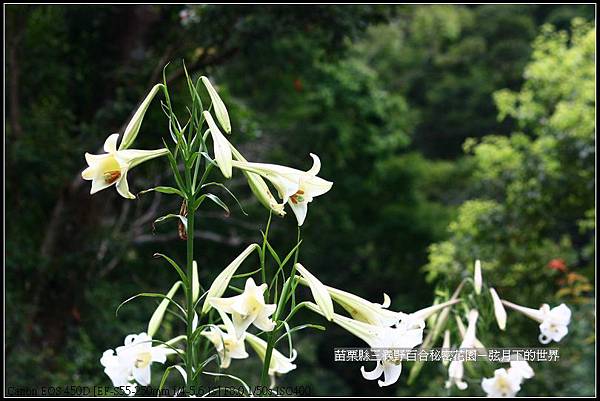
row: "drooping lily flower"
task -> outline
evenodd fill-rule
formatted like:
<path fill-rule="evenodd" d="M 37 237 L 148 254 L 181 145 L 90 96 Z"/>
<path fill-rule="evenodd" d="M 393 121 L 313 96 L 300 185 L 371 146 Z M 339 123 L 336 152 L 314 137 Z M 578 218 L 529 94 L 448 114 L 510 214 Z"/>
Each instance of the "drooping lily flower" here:
<path fill-rule="evenodd" d="M 168 149 L 148 150 L 134 150 L 129 148 L 133 143 L 139 132 L 145 113 L 156 94 L 163 85 L 158 83 L 151 90 L 139 107 L 126 127 L 118 151 L 117 146 L 118 134 L 110 135 L 105 142 L 104 147 L 105 154 L 97 155 L 86 153 L 85 157 L 89 167 L 81 173 L 83 179 L 92 181 L 91 195 L 114 184 L 116 185 L 118 193 L 125 198 L 134 199 L 134 195 L 130 193 L 127 180 L 127 174 L 130 169 L 148 160 L 167 154 Z"/>
<path fill-rule="evenodd" d="M 481 264 L 480 260 L 476 260 L 474 270 L 474 285 L 476 294 L 479 295 L 481 292 L 483 282 L 482 277 Z"/>
<path fill-rule="evenodd" d="M 490 288 L 490 292 L 493 302 L 494 312 L 496 319 L 498 325 L 501 330 L 505 330 L 506 326 L 506 321 L 507 317 L 506 312 L 502 303 L 497 293 L 494 288 Z"/>
<path fill-rule="evenodd" d="M 407 324 L 410 320 L 415 328 L 424 327 L 424 321 L 432 315 L 440 310 L 459 302 L 459 300 L 452 300 L 436 305 L 431 306 L 410 314 L 399 312 L 395 312 L 387 309 L 391 303 L 391 299 L 387 294 L 383 293 L 384 301 L 380 304 L 369 301 L 354 294 L 329 286 L 325 286 L 332 299 L 341 306 L 356 320 L 378 326 L 388 327 L 402 323 Z M 308 281 L 300 277 L 300 283 L 304 285 L 308 285 Z"/>
<path fill-rule="evenodd" d="M 221 297 L 227 288 L 231 279 L 244 260 L 255 250 L 260 250 L 260 247 L 256 244 L 251 244 L 222 271 L 214 280 L 209 289 L 202 309 L 202 313 L 206 313 L 210 310 L 211 306 L 209 299 Z"/>
<path fill-rule="evenodd" d="M 156 150 L 137 150 L 131 149 L 117 150 L 117 142 L 119 134 L 112 134 L 106 140 L 104 146 L 105 154 L 97 155 L 86 153 L 85 157 L 89 167 L 84 170 L 81 174 L 83 179 L 92 181 L 92 185 L 90 194 L 94 194 L 99 191 L 111 186 L 115 184 L 119 194 L 124 197 L 130 199 L 135 199 L 135 195 L 130 193 L 127 178 L 128 172 L 134 167 L 144 162 L 167 154 L 168 150 L 164 148 Z"/>
<path fill-rule="evenodd" d="M 231 178 L 232 174 L 232 154 L 229 142 L 224 136 L 219 129 L 208 111 L 204 111 L 203 114 L 209 128 L 213 142 L 214 148 L 215 159 L 220 170 L 225 178 Z"/>
<path fill-rule="evenodd" d="M 264 293 L 268 285 L 264 283 L 257 287 L 252 278 L 248 278 L 246 282 L 244 291 L 242 294 L 229 298 L 209 298 L 208 300 L 211 306 L 219 310 L 232 315 L 233 324 L 238 337 L 241 337 L 248 327 L 252 324 L 261 330 L 268 332 L 274 330 L 275 324 L 269 317 L 276 311 L 276 304 L 265 304 Z"/>
<path fill-rule="evenodd" d="M 127 386 L 133 379 L 143 386 L 149 386 L 151 377 L 151 371 L 150 367 L 153 362 L 164 363 L 166 360 L 166 356 L 172 353 L 168 348 L 162 347 L 153 347 L 151 338 L 145 332 L 138 335 L 130 335 L 125 338 L 124 346 L 117 347 L 114 352 L 112 349 L 105 351 L 100 361 L 105 368 L 105 372 L 109 377 L 115 387 Z"/>
<path fill-rule="evenodd" d="M 333 302 L 325 285 L 320 281 L 301 264 L 296 262 L 295 266 L 296 270 L 301 274 L 307 284 L 310 288 L 315 301 L 322 311 L 324 315 L 330 322 L 334 313 Z"/>
<path fill-rule="evenodd" d="M 325 286 L 332 299 L 346 310 L 355 320 L 377 326 L 388 327 L 395 325 L 400 321 L 401 314 L 387 309 L 391 305 L 391 300 L 387 294 L 383 293 L 384 299 L 383 304 L 378 304 L 367 300 L 348 292 L 331 287 Z M 307 281 L 301 278 L 300 283 L 308 285 Z"/>
<path fill-rule="evenodd" d="M 446 388 L 450 388 L 452 385 L 456 385 L 458 389 L 465 390 L 469 385 L 463 380 L 464 370 L 463 361 L 457 360 L 452 360 L 448 370 L 448 379 L 446 382 Z M 468 325 L 459 348 L 463 349 L 476 348 L 476 325 L 479 313 L 473 309 L 468 313 Z"/>
<path fill-rule="evenodd" d="M 211 326 L 207 329 L 202 331 L 200 334 L 208 339 L 215 347 L 219 356 L 221 368 L 225 369 L 229 367 L 232 359 L 244 359 L 249 356 L 245 349 L 245 344 L 244 342 L 246 333 L 242 333 L 242 335 L 238 337 L 236 330 L 231 320 L 226 314 L 221 311 L 219 311 L 227 332 L 223 332 L 219 327 Z"/>
<path fill-rule="evenodd" d="M 338 314 L 333 314 L 332 321 L 364 341 L 372 348 L 393 349 L 411 349 L 422 343 L 423 339 L 423 328 L 391 327 L 383 327 L 370 324 L 355 320 Z M 368 372 L 361 366 L 361 372 L 364 378 L 368 380 L 376 380 L 383 374 L 385 380 L 378 380 L 379 387 L 388 386 L 394 384 L 400 376 L 402 368 L 401 361 L 396 359 L 385 358 L 383 355 L 373 371 Z M 323 313 L 317 305 L 311 303 L 307 303 L 308 308 L 322 315 Z"/>
<path fill-rule="evenodd" d="M 297 219 L 299 227 L 303 224 L 307 213 L 308 203 L 312 201 L 314 197 L 322 195 L 331 189 L 333 183 L 325 180 L 317 176 L 321 165 L 320 160 L 317 155 L 311 153 L 310 155 L 313 159 L 313 166 L 307 172 L 288 167 L 272 164 L 257 163 L 233 161 L 233 167 L 257 174 L 271 181 L 277 190 L 280 197 L 283 201 L 288 203 L 292 209 Z"/>
<path fill-rule="evenodd" d="M 519 375 L 503 368 L 495 370 L 493 378 L 484 378 L 481 384 L 482 388 L 486 393 L 488 397 L 513 397 L 520 391 L 522 379 Z"/>
<path fill-rule="evenodd" d="M 543 344 L 547 344 L 553 341 L 558 342 L 568 334 L 568 328 L 571 318 L 571 311 L 564 303 L 551 309 L 548 304 L 543 304 L 538 310 L 522 306 L 503 300 L 502 303 L 512 309 L 513 309 L 538 322 L 540 330 L 539 341 Z"/>
<path fill-rule="evenodd" d="M 296 365 L 292 363 L 297 358 L 297 353 L 295 349 L 292 350 L 292 354 L 290 358 L 287 357 L 277 350 L 273 348 L 268 370 L 268 374 L 273 377 L 276 374 L 285 374 L 295 369 Z M 250 346 L 254 349 L 263 363 L 266 356 L 267 343 L 257 336 L 250 333 L 246 333 L 246 340 Z"/>

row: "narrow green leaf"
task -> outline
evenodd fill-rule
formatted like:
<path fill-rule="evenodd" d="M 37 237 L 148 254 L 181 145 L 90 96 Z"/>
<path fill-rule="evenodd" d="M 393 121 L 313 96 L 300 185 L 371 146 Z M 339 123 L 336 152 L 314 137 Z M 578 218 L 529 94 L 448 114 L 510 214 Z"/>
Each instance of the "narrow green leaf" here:
<path fill-rule="evenodd" d="M 115 316 L 118 316 L 119 311 L 124 305 L 133 300 L 140 297 L 150 297 L 157 298 L 168 299 L 165 295 L 157 293 L 139 293 L 129 298 L 121 303 L 117 308 L 115 312 Z M 173 300 L 169 300 L 169 302 L 173 304 L 177 307 L 185 314 L 185 309 Z"/>
<path fill-rule="evenodd" d="M 166 186 L 158 186 L 153 188 L 152 188 L 139 192 L 138 195 L 141 195 L 153 191 L 165 194 L 176 194 L 182 197 L 183 198 L 185 198 L 185 195 L 179 190 L 175 188 Z"/>
<path fill-rule="evenodd" d="M 172 267 L 176 270 L 180 277 L 183 283 L 185 283 L 187 287 L 187 278 L 184 272 L 183 271 L 174 260 L 163 254 L 159 253 L 152 254 L 154 258 L 161 257 L 168 261 Z"/>
<path fill-rule="evenodd" d="M 205 194 L 204 194 L 200 197 L 208 198 L 223 209 L 224 209 L 227 215 L 231 214 L 230 213 L 230 210 L 226 204 L 217 196 L 213 194 L 209 193 Z"/>
<path fill-rule="evenodd" d="M 187 231 L 187 218 L 184 216 L 177 214 L 167 214 L 169 215 L 162 216 L 154 220 L 153 225 L 153 231 L 154 229 L 154 224 L 159 223 L 169 219 L 177 218 L 181 221 Z"/>

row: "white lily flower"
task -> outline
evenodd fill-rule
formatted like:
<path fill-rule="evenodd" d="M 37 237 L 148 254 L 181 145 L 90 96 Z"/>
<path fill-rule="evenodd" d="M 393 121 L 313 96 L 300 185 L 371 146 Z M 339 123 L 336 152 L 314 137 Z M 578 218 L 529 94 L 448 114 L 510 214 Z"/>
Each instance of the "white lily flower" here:
<path fill-rule="evenodd" d="M 568 328 L 571 318 L 571 311 L 564 303 L 551 309 L 548 304 L 543 304 L 538 310 L 522 306 L 503 300 L 501 301 L 504 305 L 522 313 L 528 317 L 538 322 L 540 330 L 539 341 L 543 344 L 547 344 L 553 341 L 558 342 L 568 334 Z"/>
<path fill-rule="evenodd" d="M 273 348 L 268 370 L 268 375 L 273 376 L 276 374 L 285 374 L 295 369 L 296 365 L 292 363 L 297 358 L 297 353 L 295 349 L 292 350 L 292 354 L 290 358 L 287 357 L 277 350 Z M 250 346 L 254 349 L 263 363 L 266 356 L 267 343 L 259 337 L 249 333 L 246 333 L 246 340 Z"/>
<path fill-rule="evenodd" d="M 225 369 L 229 367 L 232 359 L 244 359 L 249 356 L 245 349 L 244 339 L 245 340 L 246 333 L 244 333 L 240 336 L 237 335 L 236 330 L 232 322 L 226 314 L 221 311 L 219 311 L 227 332 L 223 332 L 219 327 L 211 326 L 206 330 L 202 331 L 200 334 L 208 339 L 215 347 L 219 356 L 221 368 Z"/>
<path fill-rule="evenodd" d="M 226 109 L 225 105 L 215 89 L 214 88 L 207 77 L 201 75 L 201 79 L 207 90 L 209 94 L 213 106 L 214 112 L 221 126 L 227 134 L 231 133 L 231 125 L 227 109 Z"/>
<path fill-rule="evenodd" d="M 248 278 L 246 282 L 244 291 L 242 294 L 229 298 L 209 298 L 210 305 L 221 311 L 232 314 L 233 325 L 239 338 L 251 324 L 264 331 L 272 331 L 276 325 L 269 317 L 276 311 L 277 304 L 265 304 L 264 293 L 268 285 L 264 283 L 257 287 L 252 278 Z"/>
<path fill-rule="evenodd" d="M 342 316 L 334 313 L 332 321 L 364 341 L 372 348 L 395 349 L 411 349 L 422 343 L 423 339 L 423 328 L 408 328 L 407 326 L 395 327 L 386 327 L 373 325 Z M 377 361 L 377 365 L 373 371 L 368 372 L 361 366 L 361 372 L 364 378 L 368 380 L 376 380 L 383 374 L 385 380 L 379 380 L 378 384 L 380 387 L 392 385 L 397 381 L 401 374 L 402 366 L 400 360 L 386 358 Z M 307 306 L 316 313 L 323 314 L 320 308 L 316 305 L 308 302 Z"/>
<path fill-rule="evenodd" d="M 481 384 L 482 388 L 486 393 L 488 397 L 513 397 L 520 391 L 522 379 L 518 374 L 512 373 L 503 368 L 495 370 L 493 378 L 484 378 Z"/>
<path fill-rule="evenodd" d="M 510 367 L 508 370 L 509 373 L 513 373 L 520 376 L 524 379 L 528 379 L 533 378 L 535 374 L 533 370 L 530 366 L 526 361 L 510 361 Z"/>
<path fill-rule="evenodd" d="M 119 134 L 112 134 L 106 140 L 104 146 L 105 154 L 97 155 L 86 153 L 85 157 L 89 167 L 84 170 L 81 175 L 84 180 L 92 180 L 91 195 L 114 184 L 119 194 L 124 197 L 130 199 L 135 199 L 135 195 L 130 193 L 127 178 L 128 171 L 134 167 L 144 162 L 167 154 L 168 150 L 166 148 L 155 150 L 137 150 L 131 149 L 117 150 L 117 142 Z"/>
<path fill-rule="evenodd" d="M 290 205 L 297 219 L 299 227 L 303 224 L 307 213 L 308 203 L 312 201 L 314 197 L 322 195 L 329 191 L 334 183 L 325 180 L 317 176 L 321 165 L 320 160 L 317 155 L 311 153 L 310 155 L 313 159 L 313 166 L 307 172 L 288 167 L 272 164 L 257 163 L 233 161 L 233 166 L 237 168 L 257 174 L 271 181 L 277 190 L 280 197 Z"/>
<path fill-rule="evenodd" d="M 375 303 L 362 298 L 354 294 L 329 286 L 325 286 L 332 299 L 341 306 L 356 320 L 378 326 L 382 326 L 388 327 L 399 324 L 401 320 L 406 325 L 410 320 L 415 329 L 424 326 L 424 321 L 431 315 L 444 308 L 459 302 L 459 300 L 453 300 L 437 305 L 431 306 L 410 314 L 399 312 L 395 312 L 387 309 L 391 303 L 391 299 L 387 294 L 383 294 L 384 300 L 382 304 Z M 308 282 L 300 277 L 300 283 L 308 286 Z"/>
<path fill-rule="evenodd" d="M 507 316 L 505 309 L 497 293 L 494 288 L 490 288 L 490 292 L 493 302 L 494 312 L 496 319 L 498 325 L 501 330 L 505 330 L 506 326 L 506 322 Z"/>
<path fill-rule="evenodd" d="M 239 267 L 248 256 L 255 250 L 260 251 L 260 246 L 256 244 L 251 244 L 226 267 L 214 280 L 210 287 L 202 308 L 202 313 L 206 313 L 210 310 L 211 306 L 209 299 L 221 297 L 226 290 L 231 279 Z"/>
<path fill-rule="evenodd" d="M 207 122 L 211 136 L 213 141 L 215 158 L 219 168 L 225 178 L 231 178 L 232 174 L 232 154 L 229 142 L 221 132 L 214 121 L 211 115 L 207 110 L 203 112 L 204 117 Z"/>
<path fill-rule="evenodd" d="M 446 388 L 450 388 L 452 385 L 456 385 L 459 390 L 465 390 L 469 385 L 463 380 L 464 370 L 463 361 L 457 360 L 452 360 L 448 370 L 448 379 L 446 382 Z M 468 313 L 468 326 L 464 333 L 462 341 L 459 348 L 464 349 L 475 348 L 477 343 L 476 334 L 476 325 L 479 313 L 473 309 Z"/>
<path fill-rule="evenodd" d="M 480 260 L 476 260 L 474 270 L 474 285 L 476 294 L 479 295 L 481 292 L 483 282 L 482 277 L 481 264 Z"/>
<path fill-rule="evenodd" d="M 296 270 L 302 275 L 310 288 L 314 299 L 316 303 L 321 309 L 327 320 L 331 321 L 334 313 L 333 303 L 326 286 L 320 281 L 301 264 L 296 262 L 295 266 Z"/>
<path fill-rule="evenodd" d="M 112 349 L 105 351 L 100 361 L 105 368 L 105 372 L 109 377 L 115 387 L 128 386 L 133 379 L 143 386 L 149 386 L 151 377 L 151 371 L 150 367 L 152 362 L 165 363 L 167 355 L 171 353 L 166 347 L 152 347 L 152 338 L 145 333 L 141 333 L 138 335 L 130 335 L 125 338 L 124 346 L 116 347 L 116 354 Z"/>

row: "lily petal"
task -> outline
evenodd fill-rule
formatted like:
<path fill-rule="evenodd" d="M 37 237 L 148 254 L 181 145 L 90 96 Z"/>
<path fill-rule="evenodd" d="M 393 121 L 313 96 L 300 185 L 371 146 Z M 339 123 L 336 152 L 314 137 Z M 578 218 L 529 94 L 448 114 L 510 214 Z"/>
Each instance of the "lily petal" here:
<path fill-rule="evenodd" d="M 118 140 L 119 134 L 111 134 L 106 140 L 103 147 L 105 152 L 109 153 L 113 153 L 117 151 L 117 147 L 116 145 Z"/>
<path fill-rule="evenodd" d="M 391 362 L 384 362 L 383 367 L 384 377 L 384 381 L 377 381 L 380 387 L 388 386 L 396 383 L 401 375 L 402 367 L 401 363 L 396 364 Z"/>
<path fill-rule="evenodd" d="M 118 181 L 117 186 L 116 184 L 117 191 L 122 197 L 130 199 L 134 199 L 137 197 L 129 191 L 129 188 L 127 178 L 127 170 L 124 170 L 121 177 Z"/>
<path fill-rule="evenodd" d="M 363 377 L 368 380 L 376 380 L 380 377 L 383 372 L 383 368 L 382 363 L 378 362 L 377 362 L 374 370 L 373 370 L 369 372 L 365 370 L 364 366 L 361 366 L 361 372 Z"/>
<path fill-rule="evenodd" d="M 305 220 L 307 214 L 308 206 L 307 202 L 300 202 L 294 203 L 290 200 L 288 200 L 288 203 L 292 209 L 293 212 L 296 217 L 298 225 L 298 226 L 302 226 Z"/>
<path fill-rule="evenodd" d="M 310 153 L 311 158 L 312 156 L 313 162 L 313 166 L 306 172 L 309 174 L 315 176 L 319 173 L 321 167 L 321 163 L 319 158 L 316 154 Z"/>
<path fill-rule="evenodd" d="M 96 173 L 94 168 L 92 167 L 87 167 L 81 174 L 82 178 L 86 180 L 93 180 L 94 177 Z"/>

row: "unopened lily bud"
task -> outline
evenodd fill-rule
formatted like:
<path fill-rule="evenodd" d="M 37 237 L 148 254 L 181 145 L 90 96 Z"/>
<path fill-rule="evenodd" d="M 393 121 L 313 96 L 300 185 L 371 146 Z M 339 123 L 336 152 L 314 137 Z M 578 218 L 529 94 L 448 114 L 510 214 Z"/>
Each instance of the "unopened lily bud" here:
<path fill-rule="evenodd" d="M 297 357 L 297 353 L 295 349 L 292 350 L 292 354 L 290 358 L 284 356 L 282 353 L 275 349 L 272 350 L 271 358 L 268 369 L 268 374 L 272 376 L 275 374 L 285 374 L 296 368 L 296 365 L 292 363 Z M 266 357 L 267 343 L 259 337 L 249 333 L 246 333 L 246 340 L 255 351 L 263 363 Z"/>
<path fill-rule="evenodd" d="M 256 244 L 251 244 L 222 271 L 214 280 L 210 287 L 202 308 L 202 313 L 208 312 L 212 306 L 208 300 L 212 298 L 218 298 L 222 296 L 227 288 L 232 277 L 243 261 L 255 250 L 260 251 L 260 246 Z"/>
<path fill-rule="evenodd" d="M 192 280 L 192 302 L 196 302 L 199 296 L 200 289 L 199 278 L 198 270 L 198 266 L 196 261 L 193 261 Z"/>
<path fill-rule="evenodd" d="M 223 102 L 218 94 L 212 85 L 207 77 L 203 76 L 202 75 L 201 79 L 207 90 L 209 94 L 213 106 L 213 110 L 219 123 L 226 133 L 231 134 L 231 126 L 229 116 L 226 108 Z"/>
<path fill-rule="evenodd" d="M 172 298 L 182 283 L 178 280 L 172 287 L 165 297 L 161 302 L 153 314 L 149 322 L 148 327 L 148 334 L 150 337 L 154 337 L 154 335 L 160 326 L 166 310 Z"/>
<path fill-rule="evenodd" d="M 155 96 L 158 91 L 163 87 L 163 84 L 156 84 L 151 90 L 144 100 L 140 105 L 132 118 L 128 124 L 124 132 L 119 149 L 119 150 L 123 150 L 129 148 L 134 141 L 140 129 L 143 119 L 148 108 L 151 102 Z"/>
<path fill-rule="evenodd" d="M 474 273 L 474 285 L 476 294 L 478 295 L 481 293 L 482 285 L 482 277 L 481 264 L 480 260 L 476 260 L 475 264 Z"/>
<path fill-rule="evenodd" d="M 211 136 L 213 141 L 215 158 L 218 166 L 225 178 L 231 178 L 232 174 L 232 154 L 229 142 L 220 131 L 213 119 L 211 115 L 208 111 L 204 111 L 203 114 L 208 125 Z"/>
<path fill-rule="evenodd" d="M 285 216 L 284 204 L 279 204 L 274 197 L 270 191 L 264 179 L 257 174 L 244 171 L 244 175 L 246 176 L 248 184 L 251 190 L 256 197 L 259 202 L 266 208 L 274 213 L 279 216 Z"/>
<path fill-rule="evenodd" d="M 302 276 L 306 281 L 311 290 L 314 300 L 321 309 L 324 317 L 331 321 L 334 313 L 333 302 L 325 285 L 321 282 L 300 263 L 296 263 L 295 268 Z"/>
<path fill-rule="evenodd" d="M 285 214 L 284 207 L 285 203 L 279 204 L 272 194 L 263 178 L 257 174 L 242 170 L 247 179 L 248 185 L 260 203 L 269 210 L 279 216 L 284 216 Z M 239 151 L 230 143 L 232 154 L 235 159 L 242 162 L 248 162 Z"/>
<path fill-rule="evenodd" d="M 505 330 L 506 324 L 507 315 L 504 307 L 497 293 L 494 288 L 490 288 L 490 293 L 492 297 L 494 309 L 494 312 L 496 319 L 498 325 L 501 330 Z"/>

